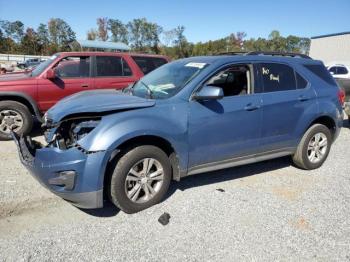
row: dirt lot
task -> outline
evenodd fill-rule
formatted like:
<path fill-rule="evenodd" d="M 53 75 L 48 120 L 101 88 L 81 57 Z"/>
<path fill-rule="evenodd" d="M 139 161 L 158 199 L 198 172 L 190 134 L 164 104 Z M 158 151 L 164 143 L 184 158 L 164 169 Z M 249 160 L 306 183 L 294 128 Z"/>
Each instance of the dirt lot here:
<path fill-rule="evenodd" d="M 334 144 L 328 159 L 322 168 L 312 171 L 303 171 L 292 166 L 289 158 L 283 158 L 251 165 L 190 177 L 172 185 L 167 199 L 160 204 L 137 214 L 127 215 L 109 204 L 104 209 L 94 210 L 81 210 L 55 196 L 38 184 L 20 164 L 15 147 L 13 142 L 0 142 L 0 261 L 68 261 L 104 261 L 108 260 L 121 261 L 222 261 L 247 260 L 281 260 L 350 261 L 350 130 L 346 120 L 346 127 L 342 129 L 339 139 Z M 169 225 L 164 226 L 157 222 L 158 218 L 164 212 L 168 212 L 171 216 Z"/>

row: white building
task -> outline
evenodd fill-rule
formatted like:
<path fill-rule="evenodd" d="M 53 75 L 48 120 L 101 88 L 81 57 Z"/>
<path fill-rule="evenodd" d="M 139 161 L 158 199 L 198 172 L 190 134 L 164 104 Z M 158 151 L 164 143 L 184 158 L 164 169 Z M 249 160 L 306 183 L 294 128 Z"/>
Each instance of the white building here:
<path fill-rule="evenodd" d="M 311 38 L 311 42 L 309 55 L 314 59 L 321 60 L 327 65 L 334 64 L 345 64 L 350 65 L 350 32 L 341 32 L 343 33 L 338 33 L 326 35 L 316 36 Z"/>

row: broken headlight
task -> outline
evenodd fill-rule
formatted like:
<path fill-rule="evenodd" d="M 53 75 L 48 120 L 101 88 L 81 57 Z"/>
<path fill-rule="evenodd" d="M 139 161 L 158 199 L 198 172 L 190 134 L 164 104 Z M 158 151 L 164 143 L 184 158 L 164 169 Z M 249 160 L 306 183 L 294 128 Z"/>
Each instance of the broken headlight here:
<path fill-rule="evenodd" d="M 59 126 L 56 131 L 55 138 L 55 144 L 61 149 L 67 149 L 76 146 L 77 142 L 83 138 L 91 132 L 99 123 L 101 119 L 99 118 L 92 119 L 72 119 L 62 122 Z"/>
<path fill-rule="evenodd" d="M 71 135 L 74 141 L 78 141 L 84 137 L 88 134 L 98 125 L 100 121 L 98 120 L 88 120 L 90 121 L 85 121 L 78 123 L 73 123 L 71 127 Z"/>

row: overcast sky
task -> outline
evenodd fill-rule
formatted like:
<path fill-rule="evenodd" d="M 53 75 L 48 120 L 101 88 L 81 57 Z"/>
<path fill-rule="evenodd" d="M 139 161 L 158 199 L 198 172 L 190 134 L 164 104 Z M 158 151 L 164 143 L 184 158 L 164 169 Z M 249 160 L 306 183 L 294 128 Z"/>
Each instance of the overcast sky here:
<path fill-rule="evenodd" d="M 20 20 L 27 26 L 36 28 L 41 21 L 45 23 L 52 17 L 65 19 L 77 34 L 77 39 L 85 39 L 87 30 L 96 27 L 96 18 L 101 16 L 118 19 L 125 23 L 135 18 L 145 17 L 150 21 L 158 23 L 167 31 L 179 25 L 185 25 L 185 34 L 188 40 L 193 42 L 213 40 L 227 36 L 231 32 L 243 31 L 247 33 L 247 37 L 267 37 L 270 32 L 275 29 L 280 31 L 282 35 L 286 36 L 290 34 L 309 37 L 325 34 L 350 31 L 350 0 L 288 0 L 284 1 L 270 0 L 243 0 L 239 1 L 229 0 L 174 0 L 170 1 L 162 0 L 129 0 L 125 1 L 89 0 L 63 0 L 55 1 L 33 0 L 0 0 L 0 19 L 13 21 Z"/>

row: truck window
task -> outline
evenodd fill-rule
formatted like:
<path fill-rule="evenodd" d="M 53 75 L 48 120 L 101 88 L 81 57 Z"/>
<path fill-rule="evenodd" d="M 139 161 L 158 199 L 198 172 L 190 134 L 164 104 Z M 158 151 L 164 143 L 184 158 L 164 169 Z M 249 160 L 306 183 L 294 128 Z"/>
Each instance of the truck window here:
<path fill-rule="evenodd" d="M 58 77 L 63 78 L 80 78 L 89 77 L 90 67 L 90 57 L 66 57 L 59 62 L 56 67 L 56 73 Z"/>
<path fill-rule="evenodd" d="M 96 76 L 99 77 L 116 77 L 131 76 L 132 72 L 129 66 L 125 60 L 121 57 L 115 56 L 97 56 L 96 59 Z"/>
<path fill-rule="evenodd" d="M 157 68 L 167 63 L 167 60 L 163 58 L 159 57 L 155 57 L 137 56 L 132 56 L 132 58 L 144 74 L 147 74 Z"/>

